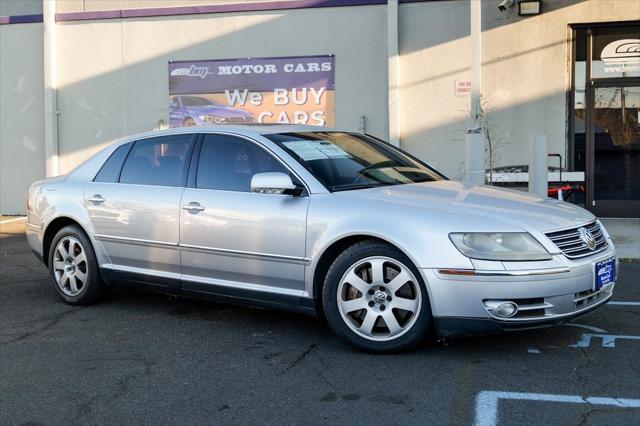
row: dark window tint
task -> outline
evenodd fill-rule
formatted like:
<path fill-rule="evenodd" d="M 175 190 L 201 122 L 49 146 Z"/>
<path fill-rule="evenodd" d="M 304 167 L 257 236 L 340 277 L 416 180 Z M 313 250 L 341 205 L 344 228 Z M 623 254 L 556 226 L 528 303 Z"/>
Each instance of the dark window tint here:
<path fill-rule="evenodd" d="M 187 167 L 187 161 L 193 142 L 193 135 L 175 135 L 137 141 L 128 156 L 123 168 L 120 179 L 121 183 L 167 186 L 185 186 Z"/>
<path fill-rule="evenodd" d="M 251 180 L 254 174 L 265 172 L 280 172 L 288 174 L 288 170 L 274 157 L 254 143 L 231 136 L 221 135 L 207 135 L 204 139 L 200 155 L 196 183 L 196 187 L 200 188 L 246 192 L 250 192 Z"/>
<path fill-rule="evenodd" d="M 96 182 L 117 182 L 124 161 L 131 146 L 131 142 L 120 147 L 115 150 L 104 164 L 94 180 Z"/>

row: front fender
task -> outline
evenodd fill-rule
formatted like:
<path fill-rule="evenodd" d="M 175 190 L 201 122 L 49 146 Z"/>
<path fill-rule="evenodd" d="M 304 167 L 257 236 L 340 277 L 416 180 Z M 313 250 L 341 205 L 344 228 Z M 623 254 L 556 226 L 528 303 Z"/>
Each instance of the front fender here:
<path fill-rule="evenodd" d="M 440 212 L 429 213 L 424 210 L 373 200 L 352 199 L 347 197 L 336 198 L 333 194 L 314 194 L 311 198 L 308 215 L 306 254 L 310 261 L 305 273 L 305 291 L 311 297 L 314 293 L 313 283 L 318 263 L 323 253 L 336 242 L 347 237 L 360 236 L 370 236 L 386 241 L 405 253 L 418 269 L 427 268 L 443 268 L 474 269 L 471 260 L 460 253 L 449 240 L 448 234 L 451 230 L 452 214 L 448 214 L 445 219 Z"/>

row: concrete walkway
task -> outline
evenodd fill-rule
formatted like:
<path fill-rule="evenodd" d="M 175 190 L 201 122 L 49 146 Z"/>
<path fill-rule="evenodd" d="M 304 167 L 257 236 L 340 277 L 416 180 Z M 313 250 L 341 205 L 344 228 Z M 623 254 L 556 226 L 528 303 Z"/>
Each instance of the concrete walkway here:
<path fill-rule="evenodd" d="M 606 218 L 602 218 L 601 221 L 610 235 L 613 241 L 620 259 L 625 260 L 640 260 L 640 218 L 624 218 L 618 219 Z"/>

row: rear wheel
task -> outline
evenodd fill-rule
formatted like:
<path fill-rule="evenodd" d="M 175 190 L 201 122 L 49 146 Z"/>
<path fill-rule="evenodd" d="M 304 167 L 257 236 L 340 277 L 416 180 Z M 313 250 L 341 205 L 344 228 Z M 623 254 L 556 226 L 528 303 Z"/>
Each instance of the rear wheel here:
<path fill-rule="evenodd" d="M 430 305 L 425 287 L 416 268 L 404 254 L 393 246 L 374 240 L 368 240 L 354 245 L 343 252 L 333 263 L 326 275 L 323 291 L 323 307 L 329 324 L 336 333 L 362 350 L 379 353 L 397 352 L 409 349 L 424 339 L 428 332 L 431 319 Z"/>
<path fill-rule="evenodd" d="M 49 252 L 49 267 L 51 279 L 57 292 L 65 302 L 74 305 L 85 305 L 98 302 L 108 295 L 109 289 L 100 279 L 97 261 L 90 240 L 78 226 L 67 226 L 60 230 L 53 239 Z"/>

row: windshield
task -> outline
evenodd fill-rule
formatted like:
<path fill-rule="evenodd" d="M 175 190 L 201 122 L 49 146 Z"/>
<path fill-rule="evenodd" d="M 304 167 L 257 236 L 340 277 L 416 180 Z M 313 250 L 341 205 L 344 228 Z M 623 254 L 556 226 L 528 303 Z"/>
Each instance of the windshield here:
<path fill-rule="evenodd" d="M 339 132 L 302 132 L 297 133 L 267 134 L 263 135 L 284 149 L 296 159 L 331 191 L 336 191 L 441 180 L 445 178 L 416 159 L 389 145 L 368 136 Z"/>
<path fill-rule="evenodd" d="M 216 105 L 216 103 L 208 99 L 200 97 L 184 96 L 182 99 L 183 106 L 209 106 Z"/>

